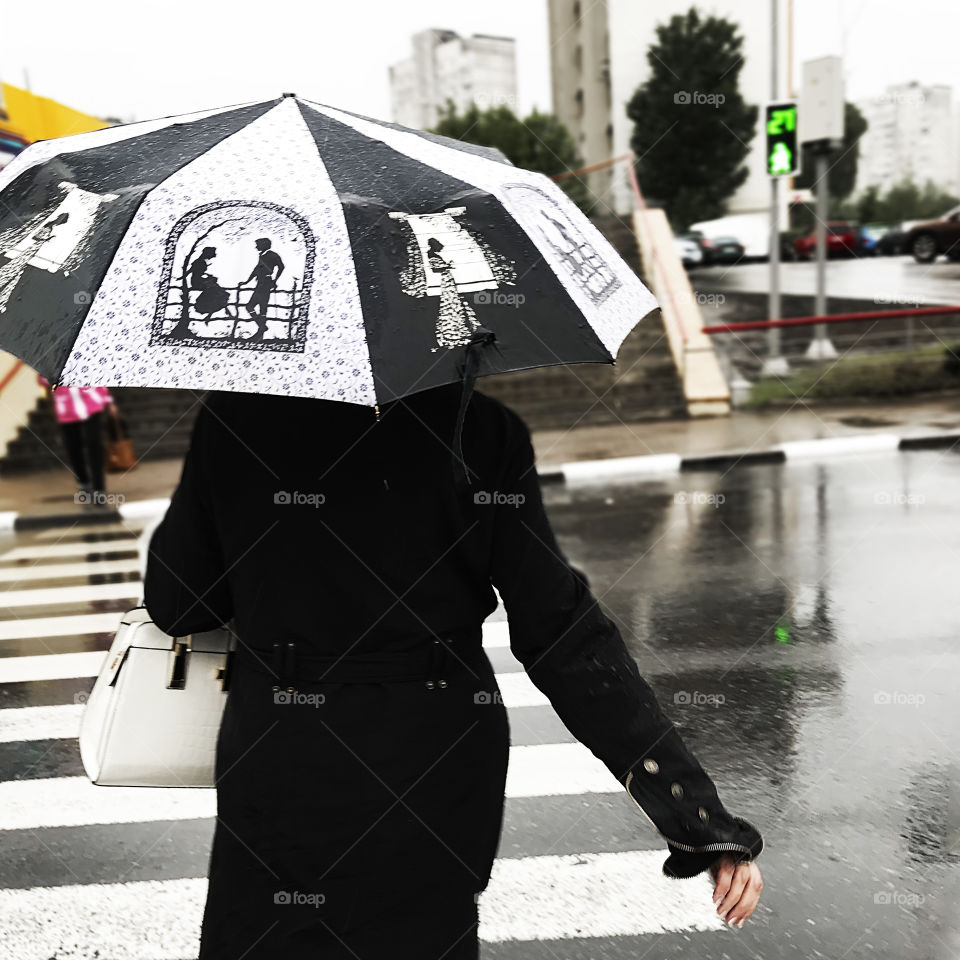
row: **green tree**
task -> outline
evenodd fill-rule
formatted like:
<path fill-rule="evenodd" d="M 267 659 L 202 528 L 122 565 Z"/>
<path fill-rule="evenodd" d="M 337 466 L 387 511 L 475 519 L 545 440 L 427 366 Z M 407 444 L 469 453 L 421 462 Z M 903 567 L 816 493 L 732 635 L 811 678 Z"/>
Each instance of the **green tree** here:
<path fill-rule="evenodd" d="M 481 111 L 474 103 L 463 113 L 458 113 L 453 103 L 449 102 L 433 132 L 445 136 L 479 145 L 498 148 L 518 167 L 551 176 L 580 168 L 584 165 L 569 131 L 554 115 L 535 111 L 522 120 L 505 104 Z M 559 184 L 573 201 L 586 210 L 590 204 L 590 198 L 585 182 L 577 176 L 564 178 Z"/>
<path fill-rule="evenodd" d="M 859 109 L 852 102 L 846 102 L 844 109 L 844 132 L 842 146 L 828 158 L 828 188 L 832 199 L 843 200 L 852 194 L 856 184 L 860 148 L 859 141 L 868 128 L 868 122 Z M 801 170 L 794 180 L 794 186 L 799 189 L 808 188 L 816 192 L 815 176 L 816 172 L 814 152 L 807 146 L 803 146 L 801 157 Z"/>
<path fill-rule="evenodd" d="M 734 22 L 712 16 L 703 17 L 694 6 L 686 14 L 676 15 L 656 28 L 656 40 L 646 52 L 651 76 L 633 95 L 626 110 L 634 125 L 631 146 L 637 158 L 636 167 L 641 187 L 649 199 L 663 204 L 674 229 L 682 229 L 694 222 L 723 216 L 728 198 L 745 182 L 749 172 L 744 163 L 757 127 L 758 108 L 745 102 L 739 91 L 743 38 Z"/>
<path fill-rule="evenodd" d="M 910 180 L 904 180 L 889 189 L 883 196 L 880 204 L 882 220 L 893 221 L 936 218 L 958 204 L 957 197 L 938 187 L 934 182 L 928 179 L 922 188 Z"/>
<path fill-rule="evenodd" d="M 882 219 L 881 214 L 882 204 L 878 185 L 869 185 L 856 200 L 856 217 L 862 223 L 868 223 Z"/>

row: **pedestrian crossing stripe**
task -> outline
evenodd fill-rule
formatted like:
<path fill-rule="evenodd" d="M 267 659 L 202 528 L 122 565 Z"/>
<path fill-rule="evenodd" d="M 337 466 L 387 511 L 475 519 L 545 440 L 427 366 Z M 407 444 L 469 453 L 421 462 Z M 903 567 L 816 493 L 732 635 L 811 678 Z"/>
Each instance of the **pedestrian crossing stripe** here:
<path fill-rule="evenodd" d="M 95 678 L 99 672 L 107 651 L 87 651 L 70 653 L 21 656 L 0 658 L 0 684 L 31 682 L 80 678 Z M 102 628 L 100 632 L 106 630 L 115 631 L 119 621 L 119 615 L 109 615 L 112 626 Z M 0 726 L 7 713 L 4 709 L 0 714 Z M 43 636 L 51 636 L 45 632 Z"/>
<path fill-rule="evenodd" d="M 83 539 L 91 540 L 119 535 L 124 536 L 136 537 L 145 526 L 145 521 L 138 520 L 122 523 L 100 524 L 93 526 L 69 527 L 59 527 L 37 532 L 32 538 L 37 541 L 43 541 L 48 540 L 60 542 Z"/>
<path fill-rule="evenodd" d="M 661 874 L 663 851 L 633 851 L 629 852 L 497 859 L 488 888 L 479 896 L 479 937 L 485 942 L 579 939 L 678 932 L 717 932 L 725 929 L 711 901 L 709 883 L 703 876 L 682 882 L 668 881 Z M 0 914 L 10 955 L 26 960 L 52 957 L 108 957 L 112 960 L 177 960 L 196 956 L 207 886 L 205 877 L 170 880 L 0 890 Z"/>
<path fill-rule="evenodd" d="M 8 610 L 30 606 L 82 603 L 106 600 L 128 600 L 133 606 L 140 600 L 143 585 L 138 581 L 123 581 L 118 583 L 90 584 L 56 587 L 38 587 L 4 592 L 0 594 L 0 606 Z"/>
<path fill-rule="evenodd" d="M 113 574 L 129 574 L 139 570 L 138 562 L 133 558 L 81 562 L 4 567 L 0 567 L 0 583 L 22 583 L 71 577 L 98 576 Z M 7 599 L 1 595 L 0 599 Z"/>
<path fill-rule="evenodd" d="M 135 538 L 88 542 L 57 543 L 47 545 L 35 544 L 16 547 L 0 555 L 0 562 L 6 563 L 57 557 L 74 557 L 81 558 L 93 555 L 111 554 L 119 552 L 128 553 L 135 552 L 137 548 Z"/>
<path fill-rule="evenodd" d="M 114 611 L 113 613 L 98 613 L 56 617 L 26 618 L 0 621 L 0 640 L 63 636 L 103 633 L 116 633 L 123 613 Z M 0 671 L 8 668 L 5 659 L 0 659 Z M 5 679 L 0 672 L 0 682 Z M 23 659 L 37 659 L 32 657 Z"/>
<path fill-rule="evenodd" d="M 0 831 L 82 826 L 111 823 L 129 823 L 214 817 L 216 813 L 216 792 L 212 789 L 97 786 L 83 776 L 0 781 Z M 583 744 L 575 743 L 511 747 L 505 794 L 509 798 L 574 795 L 589 793 L 622 793 L 622 788 L 607 768 Z"/>

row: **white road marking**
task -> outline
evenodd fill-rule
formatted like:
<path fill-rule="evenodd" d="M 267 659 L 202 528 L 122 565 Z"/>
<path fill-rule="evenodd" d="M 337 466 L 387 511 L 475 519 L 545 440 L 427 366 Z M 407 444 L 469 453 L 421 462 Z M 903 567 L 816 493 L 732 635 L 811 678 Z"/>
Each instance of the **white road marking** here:
<path fill-rule="evenodd" d="M 711 902 L 709 881 L 702 877 L 680 882 L 661 876 L 664 851 L 635 851 L 631 852 L 497 860 L 488 889 L 479 897 L 480 939 L 487 942 L 523 941 L 641 935 L 674 932 L 713 932 L 725 929 Z M 52 956 L 84 960 L 96 956 L 120 960 L 179 960 L 196 954 L 207 885 L 205 877 L 170 880 L 0 890 L 0 907 L 5 943 L 19 960 L 38 960 Z"/>
<path fill-rule="evenodd" d="M 96 786 L 86 776 L 0 781 L 0 829 L 9 830 L 214 817 L 216 810 L 216 795 L 213 789 Z M 506 797 L 527 797 L 622 792 L 622 788 L 610 772 L 580 743 L 511 747 L 506 789 Z"/>
<path fill-rule="evenodd" d="M 16 742 L 36 740 L 78 738 L 83 705 L 83 700 L 73 704 L 4 709 L 0 710 L 0 742 Z"/>
<path fill-rule="evenodd" d="M 521 670 L 517 672 L 495 674 L 503 702 L 509 708 L 549 705 L 549 700 L 532 682 L 527 674 Z"/>
<path fill-rule="evenodd" d="M 101 600 L 115 600 L 126 599 L 131 601 L 131 607 L 140 598 L 142 587 L 139 581 L 124 581 L 117 583 L 93 584 L 59 587 L 46 587 L 0 592 L 0 609 L 4 608 L 8 609 L 29 606 L 65 604 L 73 603 L 78 604 Z"/>
<path fill-rule="evenodd" d="M 507 797 L 528 797 L 620 792 L 624 789 L 609 770 L 584 746 L 578 742 L 558 744 L 514 746 L 510 748 L 510 759 L 506 787 Z"/>
<path fill-rule="evenodd" d="M 509 633 L 507 620 L 486 620 L 483 625 L 483 647 L 490 648 L 509 647 Z"/>
<path fill-rule="evenodd" d="M 0 583 L 23 583 L 60 578 L 136 572 L 139 568 L 136 559 L 109 560 L 55 564 L 36 564 L 8 567 L 0 567 Z"/>
<path fill-rule="evenodd" d="M 78 527 L 57 527 L 37 532 L 34 536 L 34 540 L 44 540 L 62 542 L 78 540 L 91 535 L 110 535 L 119 533 L 133 536 L 137 534 L 142 527 L 142 523 L 136 519 L 127 522 Z"/>
<path fill-rule="evenodd" d="M 684 931 L 712 931 L 725 929 L 711 900 L 712 887 L 704 876 L 681 881 L 662 876 L 665 850 L 548 856 L 496 860 L 488 889 L 480 897 L 480 939 L 491 942 L 625 936 Z"/>
<path fill-rule="evenodd" d="M 97 613 L 58 617 L 32 618 L 22 618 L 0 622 L 0 640 L 11 639 L 27 639 L 36 637 L 80 635 L 107 632 L 116 632 L 123 614 L 119 612 L 112 613 Z M 0 657 L 0 670 L 4 665 L 4 660 Z"/>
<path fill-rule="evenodd" d="M 14 561 L 44 559 L 52 557 L 82 557 L 92 554 L 99 554 L 117 552 L 131 552 L 136 550 L 136 537 L 94 542 L 56 543 L 46 545 L 38 544 L 16 547 L 0 555 L 0 561 Z"/>
<path fill-rule="evenodd" d="M 0 683 L 25 682 L 96 677 L 106 655 L 106 651 L 86 651 L 73 653 L 38 655 L 0 658 Z M 119 620 L 118 615 L 114 621 L 114 630 Z"/>

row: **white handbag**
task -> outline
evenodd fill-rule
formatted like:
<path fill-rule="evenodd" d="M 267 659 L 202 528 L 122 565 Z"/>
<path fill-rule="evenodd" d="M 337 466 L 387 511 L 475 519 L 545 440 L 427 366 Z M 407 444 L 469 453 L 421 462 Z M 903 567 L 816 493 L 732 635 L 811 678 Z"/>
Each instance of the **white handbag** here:
<path fill-rule="evenodd" d="M 126 613 L 83 711 L 78 742 L 85 773 L 97 785 L 181 787 L 213 787 L 216 744 L 229 686 L 231 664 L 237 639 L 228 626 L 186 637 L 170 637 L 155 626 L 142 606 Z"/>

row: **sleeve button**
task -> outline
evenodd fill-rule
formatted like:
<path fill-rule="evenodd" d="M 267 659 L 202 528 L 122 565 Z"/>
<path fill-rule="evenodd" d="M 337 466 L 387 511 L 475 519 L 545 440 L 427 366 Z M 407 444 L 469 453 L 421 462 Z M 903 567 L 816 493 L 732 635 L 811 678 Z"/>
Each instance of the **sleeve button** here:
<path fill-rule="evenodd" d="M 709 820 L 709 814 L 705 807 L 700 806 L 698 810 L 698 814 L 701 821 L 705 823 Z"/>
<path fill-rule="evenodd" d="M 644 760 L 643 764 L 644 768 L 648 773 L 655 774 L 659 772 L 659 765 L 654 759 L 650 758 Z"/>
<path fill-rule="evenodd" d="M 674 798 L 678 800 L 682 799 L 684 792 L 682 786 L 678 783 L 674 782 L 671 786 L 671 792 Z"/>

